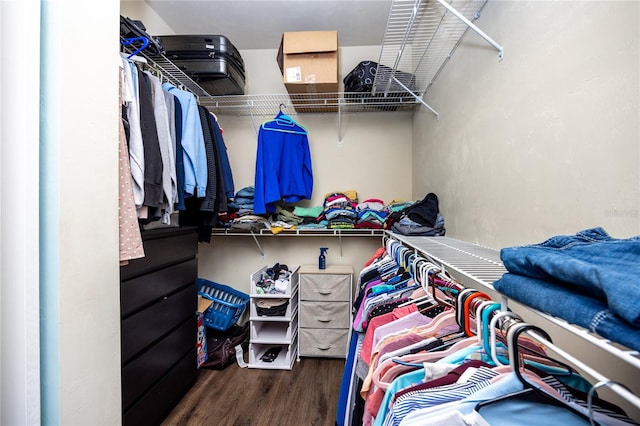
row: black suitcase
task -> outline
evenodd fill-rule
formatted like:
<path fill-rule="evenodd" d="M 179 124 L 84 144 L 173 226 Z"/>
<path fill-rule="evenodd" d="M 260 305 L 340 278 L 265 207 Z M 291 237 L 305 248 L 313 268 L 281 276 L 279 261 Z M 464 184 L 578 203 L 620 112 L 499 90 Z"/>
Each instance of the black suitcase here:
<path fill-rule="evenodd" d="M 233 63 L 243 74 L 245 71 L 244 62 L 239 52 L 227 37 L 220 35 L 172 35 L 168 36 L 159 36 L 165 51 L 165 56 L 173 61 L 178 60 L 224 58 Z"/>
<path fill-rule="evenodd" d="M 175 64 L 211 95 L 240 95 L 244 94 L 245 79 L 244 73 L 236 67 L 234 62 L 227 61 L 225 58 L 213 58 L 207 59 L 172 60 Z"/>

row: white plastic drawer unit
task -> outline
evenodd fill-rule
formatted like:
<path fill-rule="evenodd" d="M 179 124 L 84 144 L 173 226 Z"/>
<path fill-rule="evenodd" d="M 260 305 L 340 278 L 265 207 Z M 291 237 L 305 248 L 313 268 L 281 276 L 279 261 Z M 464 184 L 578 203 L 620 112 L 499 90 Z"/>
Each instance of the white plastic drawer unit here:
<path fill-rule="evenodd" d="M 314 266 L 307 265 L 301 267 L 299 271 L 299 356 L 320 357 L 346 357 L 352 320 L 351 315 L 353 276 L 353 270 L 351 266 L 339 265 L 327 265 L 326 269 L 321 270 Z"/>

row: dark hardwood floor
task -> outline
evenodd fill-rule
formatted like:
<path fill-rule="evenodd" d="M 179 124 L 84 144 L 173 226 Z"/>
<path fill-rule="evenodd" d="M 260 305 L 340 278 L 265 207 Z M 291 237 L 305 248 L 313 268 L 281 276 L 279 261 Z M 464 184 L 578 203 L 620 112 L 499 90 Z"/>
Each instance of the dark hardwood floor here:
<path fill-rule="evenodd" d="M 268 370 L 240 368 L 236 363 L 221 371 L 211 370 L 200 370 L 197 382 L 189 392 L 163 422 L 163 426 L 184 425 L 194 426 L 203 425 L 228 426 L 264 426 L 292 425 L 301 426 L 312 425 L 330 426 L 335 425 L 335 416 L 345 359 L 304 358 L 295 363 L 292 370 Z"/>

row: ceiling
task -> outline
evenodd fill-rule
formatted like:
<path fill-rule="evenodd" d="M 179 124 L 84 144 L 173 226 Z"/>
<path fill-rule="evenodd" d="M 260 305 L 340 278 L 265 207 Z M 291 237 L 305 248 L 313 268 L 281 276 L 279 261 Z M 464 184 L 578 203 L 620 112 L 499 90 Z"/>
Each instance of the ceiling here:
<path fill-rule="evenodd" d="M 339 46 L 362 46 L 381 45 L 383 39 L 392 0 L 200 0 L 144 0 L 177 34 L 225 34 L 238 49 L 277 49 L 282 33 L 286 31 L 338 30 Z"/>

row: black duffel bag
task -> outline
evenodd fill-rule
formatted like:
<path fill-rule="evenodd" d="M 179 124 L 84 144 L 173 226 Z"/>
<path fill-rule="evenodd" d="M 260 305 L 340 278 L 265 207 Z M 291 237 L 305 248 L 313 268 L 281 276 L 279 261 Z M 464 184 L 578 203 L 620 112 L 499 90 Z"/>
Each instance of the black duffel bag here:
<path fill-rule="evenodd" d="M 345 92 L 371 93 L 377 72 L 383 72 L 391 77 L 392 69 L 384 65 L 380 65 L 376 62 L 372 61 L 362 61 L 351 71 L 347 75 L 343 80 Z M 396 70 L 393 76 L 397 79 L 410 90 L 415 92 L 415 80 L 413 74 L 408 73 Z M 406 92 L 406 90 L 393 79 L 389 87 L 389 92 Z"/>
<path fill-rule="evenodd" d="M 415 98 L 394 80 L 388 85 L 388 91 L 386 81 L 384 84 L 383 89 L 372 95 L 374 81 L 377 73 L 382 72 L 391 77 L 392 69 L 373 61 L 362 61 L 351 71 L 347 75 L 343 80 L 346 100 L 352 102 L 362 102 L 375 105 L 376 108 L 391 111 L 396 109 L 395 103 L 406 102 Z M 415 92 L 415 80 L 412 74 L 396 70 L 393 76 L 396 78 L 410 90 Z"/>
<path fill-rule="evenodd" d="M 241 345 L 245 353 L 248 349 L 249 343 L 249 323 L 246 323 L 242 326 L 234 325 L 226 331 L 220 332 L 214 329 L 207 327 L 206 331 L 207 339 L 207 349 L 208 359 L 202 364 L 200 368 L 218 370 L 223 370 L 228 366 L 236 362 L 236 354 L 235 347 Z"/>

